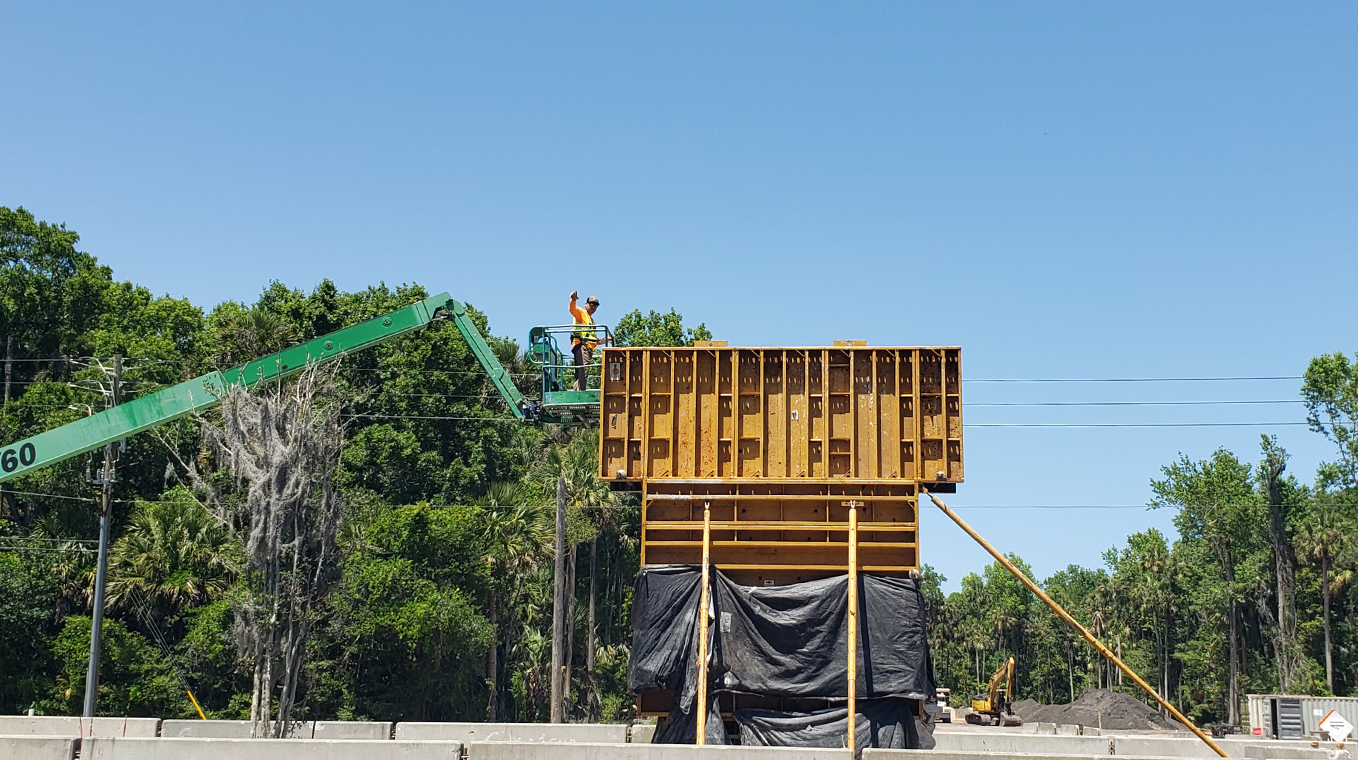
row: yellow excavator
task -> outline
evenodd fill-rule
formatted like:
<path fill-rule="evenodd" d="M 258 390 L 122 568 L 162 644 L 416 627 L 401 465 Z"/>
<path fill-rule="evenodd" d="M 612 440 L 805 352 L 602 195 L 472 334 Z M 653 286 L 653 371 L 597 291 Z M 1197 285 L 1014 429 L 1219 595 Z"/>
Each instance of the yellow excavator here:
<path fill-rule="evenodd" d="M 975 695 L 971 701 L 971 711 L 965 717 L 966 722 L 977 725 L 1012 726 L 1022 726 L 1022 718 L 1012 711 L 1012 701 L 1015 667 L 1015 660 L 1011 657 L 990 676 L 987 695 Z"/>

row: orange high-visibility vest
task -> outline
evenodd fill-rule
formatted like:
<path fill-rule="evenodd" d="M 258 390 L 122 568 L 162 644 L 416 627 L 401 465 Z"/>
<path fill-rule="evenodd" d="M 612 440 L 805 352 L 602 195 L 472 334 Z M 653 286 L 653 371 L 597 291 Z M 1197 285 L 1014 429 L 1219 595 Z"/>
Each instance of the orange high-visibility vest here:
<path fill-rule="evenodd" d="M 572 298 L 569 305 L 569 310 L 573 318 L 573 324 L 591 326 L 595 324 L 591 314 L 585 310 L 577 306 L 577 299 Z M 593 330 L 576 330 L 572 337 L 572 347 L 583 342 L 592 347 L 598 343 Z"/>

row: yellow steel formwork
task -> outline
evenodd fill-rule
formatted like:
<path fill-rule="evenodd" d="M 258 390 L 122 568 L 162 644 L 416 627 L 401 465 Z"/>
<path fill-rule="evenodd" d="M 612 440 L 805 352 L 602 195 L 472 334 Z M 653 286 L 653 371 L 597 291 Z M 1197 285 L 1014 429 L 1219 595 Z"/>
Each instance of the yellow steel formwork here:
<path fill-rule="evenodd" d="M 637 481 L 676 478 L 777 480 L 804 479 L 901 480 L 931 484 L 963 481 L 960 367 L 959 348 L 873 348 L 856 346 L 824 348 L 608 348 L 602 354 L 601 479 L 612 481 Z"/>
<path fill-rule="evenodd" d="M 643 494 L 642 564 L 700 563 L 704 506 L 711 505 L 711 563 L 743 583 L 787 583 L 845 572 L 849 551 L 848 500 L 859 502 L 859 570 L 900 575 L 918 567 L 918 487 L 947 491 L 963 479 L 960 366 L 959 348 L 885 348 L 854 345 L 819 348 L 728 348 L 723 346 L 608 348 L 602 354 L 601 479 L 639 488 Z"/>

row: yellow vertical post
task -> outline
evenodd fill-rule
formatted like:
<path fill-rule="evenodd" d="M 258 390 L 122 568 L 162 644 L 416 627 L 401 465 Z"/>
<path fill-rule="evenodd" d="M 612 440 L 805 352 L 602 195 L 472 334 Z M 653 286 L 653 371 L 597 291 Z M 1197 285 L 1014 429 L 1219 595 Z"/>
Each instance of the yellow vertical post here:
<path fill-rule="evenodd" d="M 848 673 L 847 696 L 847 746 L 850 751 L 855 751 L 856 711 L 857 626 L 857 610 L 858 606 L 857 589 L 857 508 L 861 502 L 851 501 L 846 502 L 849 509 L 848 556 L 848 642 L 847 667 Z"/>
<path fill-rule="evenodd" d="M 696 745 L 705 745 L 708 691 L 708 654 L 707 650 L 709 623 L 708 613 L 710 586 L 709 577 L 711 536 L 710 501 L 704 501 L 703 532 L 700 600 L 699 609 L 699 657 L 697 698 Z"/>

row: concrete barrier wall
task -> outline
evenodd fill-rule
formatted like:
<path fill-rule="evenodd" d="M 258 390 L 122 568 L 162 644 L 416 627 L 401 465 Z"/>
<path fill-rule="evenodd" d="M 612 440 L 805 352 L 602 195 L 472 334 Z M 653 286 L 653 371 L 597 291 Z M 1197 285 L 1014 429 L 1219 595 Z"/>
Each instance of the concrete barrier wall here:
<path fill-rule="evenodd" d="M 994 733 L 943 731 L 935 731 L 936 752 L 969 753 L 1062 755 L 1067 756 L 1115 755 L 1126 757 L 1193 758 L 1216 758 L 1212 749 L 1196 737 L 1132 735 L 1075 736 L 1024 733 L 1014 730 Z M 1232 757 L 1253 760 L 1329 760 L 1337 745 L 1313 747 L 1309 743 L 1288 741 L 1252 740 L 1222 738 L 1214 740 Z"/>
<path fill-rule="evenodd" d="M 395 724 L 395 738 L 399 740 L 450 740 L 467 742 L 487 742 L 610 743 L 626 744 L 628 733 L 626 724 L 474 723 L 415 723 L 404 722 Z"/>
<path fill-rule="evenodd" d="M 637 724 L 630 727 L 629 742 L 637 744 L 649 744 L 653 739 L 657 726 L 654 724 Z"/>
<path fill-rule="evenodd" d="M 157 737 L 161 720 L 154 718 L 95 717 L 92 726 L 90 720 L 74 716 L 22 716 L 0 716 L 0 735 L 19 736 L 27 735 L 80 737 L 92 733 L 97 736 Z"/>
<path fill-rule="evenodd" d="M 8 736 L 0 735 L 0 760 L 73 760 L 78 742 L 78 738 L 61 736 Z"/>
<path fill-rule="evenodd" d="M 468 745 L 468 760 L 852 760 L 852 754 L 846 749 L 832 749 L 712 746 L 637 744 L 545 744 L 538 742 L 479 742 Z"/>
<path fill-rule="evenodd" d="M 161 737 L 186 738 L 227 738 L 246 739 L 251 738 L 251 721 L 215 720 L 199 720 L 163 720 L 160 733 Z M 313 721 L 298 721 L 293 723 L 288 738 L 311 738 L 314 728 Z"/>
<path fill-rule="evenodd" d="M 394 723 L 389 722 L 336 721 L 316 721 L 310 738 L 321 740 L 391 740 Z"/>
<path fill-rule="evenodd" d="M 1040 754 L 1090 756 L 1116 754 L 1110 748 L 1112 739 L 1108 737 L 1067 736 L 1050 734 L 1026 734 L 1003 732 L 935 731 L 935 751 L 971 753 L 979 752 L 1013 754 Z"/>
<path fill-rule="evenodd" d="M 1091 755 L 1009 752 L 995 752 L 991 753 L 973 752 L 958 752 L 930 750 L 907 750 L 873 749 L 863 749 L 862 760 L 1005 760 L 1011 758 L 1015 760 L 1072 760 L 1077 759 L 1088 760 Z"/>
<path fill-rule="evenodd" d="M 398 742 L 387 740 L 346 740 L 338 741 L 295 739 L 97 738 L 88 742 L 81 755 L 81 760 L 459 760 L 463 746 L 458 742 Z"/>

